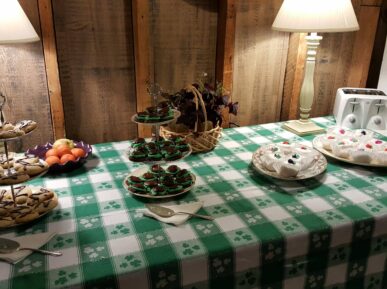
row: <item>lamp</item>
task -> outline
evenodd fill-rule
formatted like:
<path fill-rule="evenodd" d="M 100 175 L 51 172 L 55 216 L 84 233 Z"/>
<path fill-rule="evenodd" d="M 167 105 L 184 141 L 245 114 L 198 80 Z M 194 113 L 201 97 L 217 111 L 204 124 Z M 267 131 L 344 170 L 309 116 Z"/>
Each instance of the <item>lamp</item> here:
<path fill-rule="evenodd" d="M 317 49 L 322 37 L 317 35 L 317 32 L 345 32 L 358 30 L 359 26 L 354 11 L 351 0 L 284 0 L 284 1 L 271 28 L 278 31 L 293 32 L 304 32 L 311 33 L 306 36 L 307 46 L 307 55 L 305 69 L 305 74 L 300 93 L 300 119 L 287 122 L 283 127 L 299 135 L 303 135 L 323 132 L 324 130 L 309 120 L 309 116 L 313 102 L 314 94 L 314 88 L 313 79 Z"/>
<path fill-rule="evenodd" d="M 17 0 L 0 0 L 0 44 L 23 43 L 38 41 L 39 38 L 36 32 Z"/>
<path fill-rule="evenodd" d="M 37 34 L 22 8 L 17 0 L 0 0 L 0 44 L 26 43 L 40 40 Z M 6 101 L 5 97 L 0 91 L 0 126 L 4 122 L 3 107 Z"/>

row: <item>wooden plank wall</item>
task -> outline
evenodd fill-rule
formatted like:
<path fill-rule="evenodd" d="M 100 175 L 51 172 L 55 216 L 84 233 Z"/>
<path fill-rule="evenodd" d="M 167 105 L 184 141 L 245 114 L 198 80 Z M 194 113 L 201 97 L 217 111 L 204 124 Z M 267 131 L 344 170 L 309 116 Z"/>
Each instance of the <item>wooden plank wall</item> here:
<path fill-rule="evenodd" d="M 35 120 L 38 124 L 38 128 L 31 134 L 22 139 L 23 145 L 16 145 L 15 150 L 25 149 L 53 140 L 53 136 L 48 89 L 43 50 L 41 42 L 27 43 L 29 44 L 0 45 L 0 90 L 7 95 L 8 104 L 5 109 L 5 113 L 8 120 L 12 121 L 16 121 L 24 119 L 30 119 Z M 40 35 L 40 26 L 37 0 L 20 0 L 19 2 L 39 35 Z"/>
<path fill-rule="evenodd" d="M 82 139 L 87 142 L 93 143 L 122 140 L 133 138 L 137 135 L 137 126 L 129 120 L 136 111 L 135 82 L 134 77 L 133 40 L 131 8 L 131 1 L 123 0 L 108 1 L 90 0 L 53 0 L 53 12 L 55 25 L 60 76 L 64 106 L 67 137 L 75 139 Z"/>
<path fill-rule="evenodd" d="M 163 89 L 167 91 L 175 92 L 183 88 L 185 84 L 196 81 L 202 72 L 206 72 L 211 80 L 215 80 L 216 41 L 217 29 L 217 2 L 205 0 L 150 0 L 151 42 L 153 49 L 151 57 L 154 69 L 154 81 L 160 84 Z"/>
<path fill-rule="evenodd" d="M 271 26 L 282 3 L 282 0 L 271 0 L 269 1 L 237 1 L 236 6 L 236 27 L 235 44 L 233 90 L 232 97 L 233 101 L 239 101 L 240 105 L 240 112 L 232 121 L 244 125 L 277 121 L 280 117 L 283 83 L 288 47 L 289 34 L 271 30 Z"/>

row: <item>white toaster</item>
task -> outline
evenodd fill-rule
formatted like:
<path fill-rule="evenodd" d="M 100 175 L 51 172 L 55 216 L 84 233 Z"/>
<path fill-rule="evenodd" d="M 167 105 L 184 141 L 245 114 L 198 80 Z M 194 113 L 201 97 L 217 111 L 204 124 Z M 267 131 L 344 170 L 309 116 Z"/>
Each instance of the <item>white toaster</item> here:
<path fill-rule="evenodd" d="M 363 128 L 377 131 L 383 134 L 387 131 L 387 96 L 383 91 L 375 89 L 359 88 L 339 88 L 337 91 L 333 114 L 336 120 L 337 126 L 353 129 Z"/>

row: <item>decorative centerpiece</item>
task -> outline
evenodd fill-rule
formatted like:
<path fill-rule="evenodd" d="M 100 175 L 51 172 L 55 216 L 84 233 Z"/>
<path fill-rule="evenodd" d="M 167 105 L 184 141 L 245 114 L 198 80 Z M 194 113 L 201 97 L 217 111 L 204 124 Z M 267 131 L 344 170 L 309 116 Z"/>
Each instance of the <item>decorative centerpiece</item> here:
<path fill-rule="evenodd" d="M 165 126 L 160 126 L 160 135 L 167 138 L 173 137 L 182 137 L 190 144 L 194 153 L 210 151 L 216 146 L 221 135 L 222 128 L 221 126 L 223 121 L 222 114 L 223 111 L 236 115 L 238 108 L 238 103 L 233 103 L 229 101 L 229 96 L 227 92 L 219 82 L 214 89 L 210 84 L 200 81 L 192 85 L 188 85 L 180 91 L 174 94 L 163 94 L 164 98 L 168 99 L 172 104 L 182 114 L 176 120 Z"/>

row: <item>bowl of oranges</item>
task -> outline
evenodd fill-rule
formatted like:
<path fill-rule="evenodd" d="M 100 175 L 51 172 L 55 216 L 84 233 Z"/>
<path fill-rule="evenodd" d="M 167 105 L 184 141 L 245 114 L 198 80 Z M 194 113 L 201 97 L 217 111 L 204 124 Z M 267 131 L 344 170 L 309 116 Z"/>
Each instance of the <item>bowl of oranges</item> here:
<path fill-rule="evenodd" d="M 49 166 L 49 172 L 68 172 L 73 170 L 77 168 L 83 164 L 91 153 L 92 149 L 90 145 L 85 143 L 82 141 L 75 141 L 67 139 L 60 139 L 52 143 L 47 143 L 44 145 L 39 145 L 33 148 L 34 149 L 30 149 L 25 153 L 34 155 L 46 161 Z"/>

